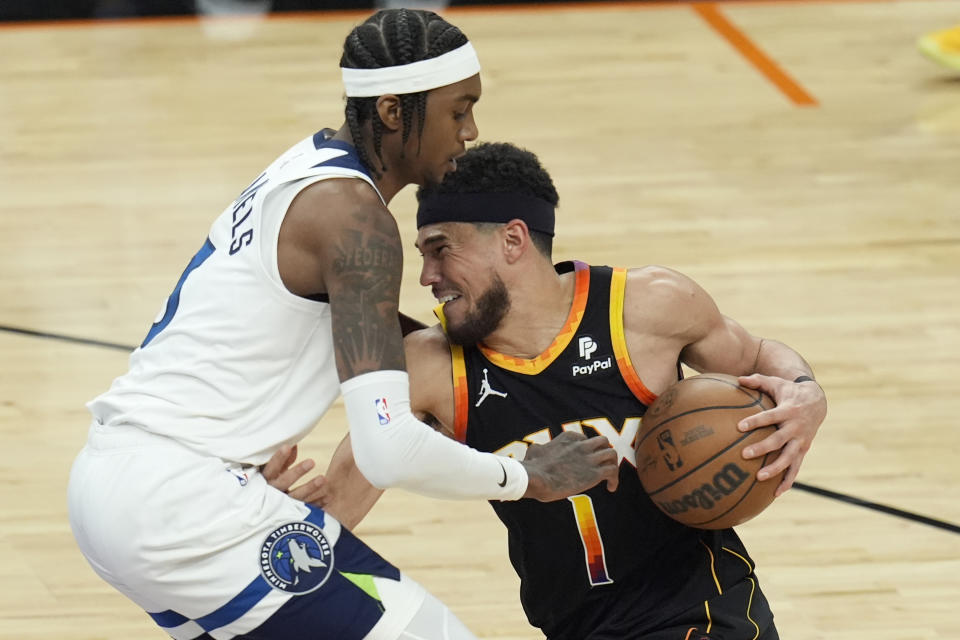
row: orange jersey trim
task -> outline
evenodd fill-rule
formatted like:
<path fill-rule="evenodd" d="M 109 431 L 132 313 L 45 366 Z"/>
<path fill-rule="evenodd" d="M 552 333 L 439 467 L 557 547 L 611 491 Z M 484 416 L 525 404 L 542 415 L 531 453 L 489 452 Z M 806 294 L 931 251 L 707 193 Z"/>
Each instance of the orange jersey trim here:
<path fill-rule="evenodd" d="M 578 329 L 584 315 L 589 289 L 590 276 L 589 265 L 579 261 L 575 261 L 575 291 L 571 308 L 564 326 L 547 349 L 533 359 L 525 359 L 503 354 L 493 350 L 482 344 L 477 345 L 481 353 L 493 364 L 501 368 L 526 375 L 536 375 L 546 369 L 567 347 Z"/>
<path fill-rule="evenodd" d="M 448 343 L 451 352 L 452 378 L 454 398 L 454 423 L 453 427 L 455 439 L 465 443 L 467 427 L 469 389 L 467 384 L 465 362 L 462 346 Z M 446 329 L 446 320 L 443 310 L 443 304 L 434 307 L 434 312 L 445 332 Z"/>
<path fill-rule="evenodd" d="M 465 363 L 462 346 L 451 344 L 452 369 L 454 398 L 454 432 L 456 440 L 462 442 L 466 441 L 469 393 L 467 382 Z"/>
<path fill-rule="evenodd" d="M 657 397 L 643 383 L 633 366 L 626 343 L 623 320 L 625 291 L 627 271 L 623 268 L 614 268 L 611 281 L 610 300 L 610 329 L 615 358 L 622 377 L 634 396 L 646 405 L 650 405 Z"/>

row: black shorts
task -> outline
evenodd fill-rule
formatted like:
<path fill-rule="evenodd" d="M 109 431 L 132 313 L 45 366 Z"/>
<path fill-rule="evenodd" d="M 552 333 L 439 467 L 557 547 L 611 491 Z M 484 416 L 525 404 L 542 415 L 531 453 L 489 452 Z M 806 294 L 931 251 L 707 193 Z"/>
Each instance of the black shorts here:
<path fill-rule="evenodd" d="M 755 575 L 751 575 L 703 603 L 686 611 L 672 619 L 668 626 L 638 635 L 635 640 L 780 640 L 767 600 L 761 591 Z"/>

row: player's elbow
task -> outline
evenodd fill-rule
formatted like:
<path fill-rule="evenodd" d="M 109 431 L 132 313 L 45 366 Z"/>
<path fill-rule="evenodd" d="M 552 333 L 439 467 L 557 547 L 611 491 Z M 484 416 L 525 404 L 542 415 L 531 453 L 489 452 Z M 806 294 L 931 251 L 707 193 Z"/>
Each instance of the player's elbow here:
<path fill-rule="evenodd" d="M 378 489 L 383 490 L 400 485 L 403 481 L 403 477 L 390 462 L 388 447 L 380 443 L 365 443 L 364 446 L 359 447 L 354 444 L 354 455 L 356 466 L 369 483 Z"/>

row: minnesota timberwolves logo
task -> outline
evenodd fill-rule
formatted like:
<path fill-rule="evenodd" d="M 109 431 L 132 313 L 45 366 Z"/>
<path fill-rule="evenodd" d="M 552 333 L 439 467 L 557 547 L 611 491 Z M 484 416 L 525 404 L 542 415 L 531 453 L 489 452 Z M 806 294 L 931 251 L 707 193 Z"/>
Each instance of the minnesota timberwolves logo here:
<path fill-rule="evenodd" d="M 260 567 L 263 576 L 272 587 L 288 593 L 301 594 L 311 592 L 318 588 L 328 579 L 333 567 L 333 550 L 320 528 L 308 522 L 294 522 L 278 527 L 267 536 L 261 547 L 260 556 Z"/>

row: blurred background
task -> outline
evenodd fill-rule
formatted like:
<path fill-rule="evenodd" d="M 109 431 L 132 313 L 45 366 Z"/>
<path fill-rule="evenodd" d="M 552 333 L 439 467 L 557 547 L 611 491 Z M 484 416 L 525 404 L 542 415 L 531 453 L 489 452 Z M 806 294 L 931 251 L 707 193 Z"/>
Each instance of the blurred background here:
<path fill-rule="evenodd" d="M 370 9 L 400 6 L 438 9 L 450 6 L 511 4 L 511 0 L 419 0 L 415 2 L 403 2 L 396 0 L 3 0 L 0 4 L 0 20 L 15 21 L 49 19 L 110 18 L 179 15 L 216 15 L 303 11 L 317 11 L 341 9 Z M 523 4 L 547 4 L 537 0 L 532 0 Z"/>

